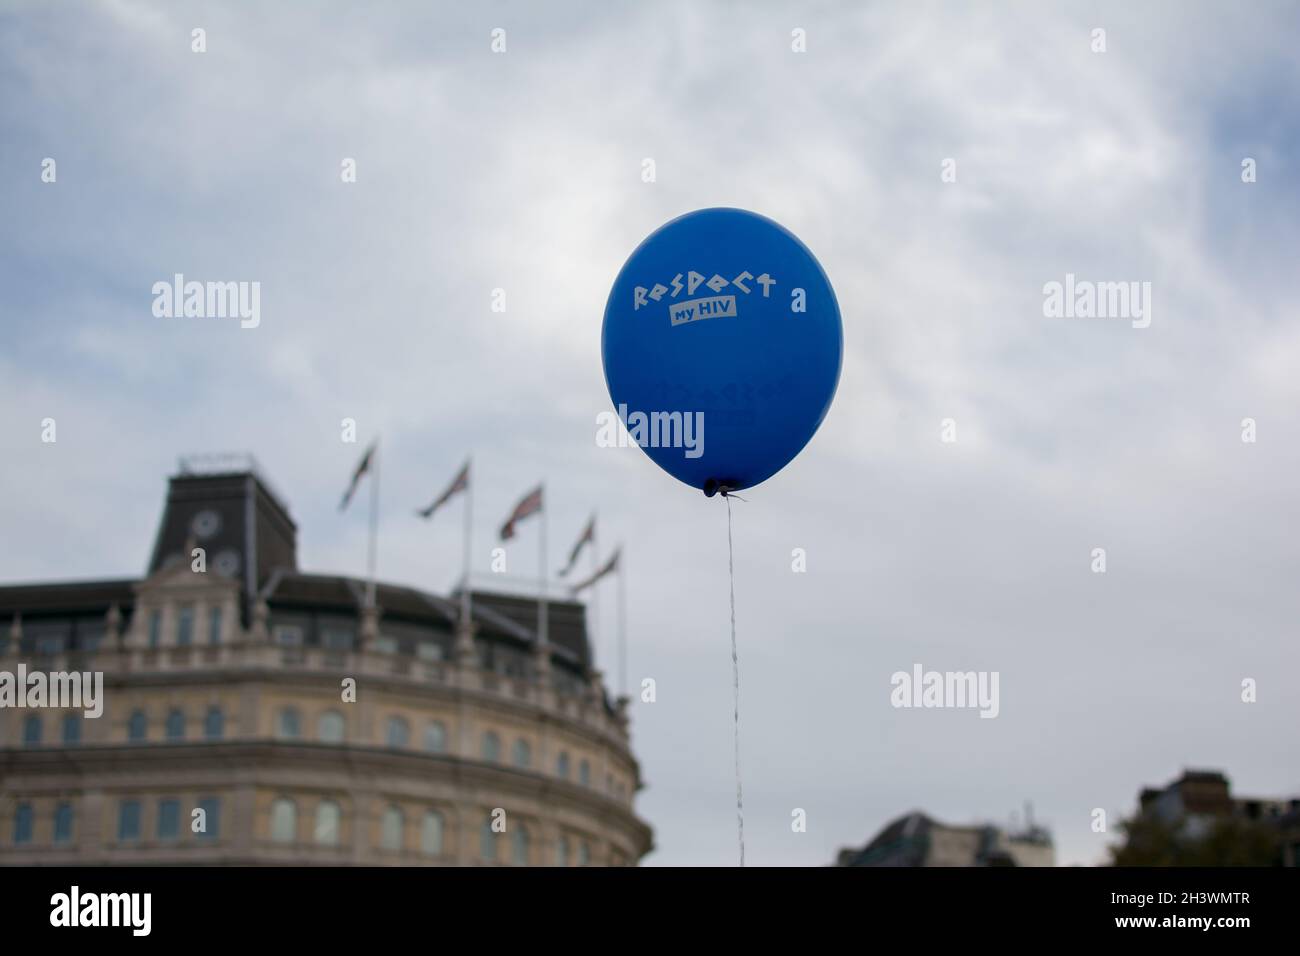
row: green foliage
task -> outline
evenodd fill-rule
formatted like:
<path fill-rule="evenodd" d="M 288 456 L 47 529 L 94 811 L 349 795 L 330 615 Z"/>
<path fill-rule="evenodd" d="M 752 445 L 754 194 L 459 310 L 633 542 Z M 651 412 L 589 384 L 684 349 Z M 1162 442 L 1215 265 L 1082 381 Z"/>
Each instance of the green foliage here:
<path fill-rule="evenodd" d="M 1181 867 L 1276 866 L 1280 861 L 1279 833 L 1276 828 L 1266 823 L 1234 817 L 1225 817 L 1215 820 L 1207 832 L 1198 837 L 1189 836 L 1181 823 L 1172 825 L 1150 816 L 1138 816 L 1119 824 L 1127 839 L 1124 845 L 1111 845 L 1112 866 Z"/>

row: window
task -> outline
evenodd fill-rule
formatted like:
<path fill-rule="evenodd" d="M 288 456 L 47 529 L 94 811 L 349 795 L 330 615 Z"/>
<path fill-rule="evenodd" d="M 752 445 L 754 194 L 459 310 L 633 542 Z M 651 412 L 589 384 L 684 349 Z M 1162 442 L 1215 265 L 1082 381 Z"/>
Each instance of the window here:
<path fill-rule="evenodd" d="M 579 781 L 582 785 L 586 786 L 590 784 L 590 766 L 588 760 L 584 759 L 579 763 Z"/>
<path fill-rule="evenodd" d="M 420 660 L 432 662 L 442 661 L 443 657 L 443 650 L 440 644 L 429 642 L 423 642 L 418 644 L 416 650 L 417 656 Z"/>
<path fill-rule="evenodd" d="M 56 805 L 54 816 L 54 831 L 53 840 L 55 844 L 65 844 L 71 842 L 73 833 L 73 823 L 74 815 L 71 803 L 61 802 Z"/>
<path fill-rule="evenodd" d="M 590 862 L 590 851 L 588 842 L 584 840 L 579 842 L 577 860 L 578 866 L 587 866 Z"/>
<path fill-rule="evenodd" d="M 139 802 L 135 800 L 126 800 L 119 804 L 118 841 L 131 841 L 139 839 L 141 826 L 141 807 Z"/>
<path fill-rule="evenodd" d="M 179 800 L 169 798 L 158 801 L 157 835 L 160 840 L 176 840 L 179 835 L 180 807 Z"/>
<path fill-rule="evenodd" d="M 523 739 L 517 739 L 513 748 L 513 762 L 516 767 L 527 768 L 531 766 L 531 748 L 528 742 Z"/>
<path fill-rule="evenodd" d="M 70 745 L 74 745 L 80 742 L 81 738 L 82 721 L 82 714 L 72 713 L 64 716 L 62 723 L 62 740 L 64 744 Z"/>
<path fill-rule="evenodd" d="M 563 867 L 569 866 L 569 841 L 567 836 L 561 836 L 558 841 L 557 846 L 557 865 Z"/>
<path fill-rule="evenodd" d="M 161 611 L 156 609 L 150 612 L 148 623 L 148 646 L 151 648 L 158 648 L 161 638 Z"/>
<path fill-rule="evenodd" d="M 427 856 L 437 856 L 443 853 L 443 838 L 444 822 L 441 814 L 433 810 L 425 812 L 421 827 L 421 852 Z"/>
<path fill-rule="evenodd" d="M 570 760 L 567 752 L 562 752 L 558 755 L 557 762 L 557 774 L 562 778 L 567 780 L 570 772 Z"/>
<path fill-rule="evenodd" d="M 323 800 L 317 805 L 314 835 L 315 842 L 320 845 L 335 846 L 339 845 L 341 812 L 339 804 L 331 800 Z"/>
<path fill-rule="evenodd" d="M 493 732 L 488 732 L 483 736 L 482 743 L 482 755 L 484 760 L 494 762 L 499 760 L 500 752 L 500 738 Z"/>
<path fill-rule="evenodd" d="M 62 633 L 54 634 L 38 634 L 34 641 L 34 650 L 37 655 L 50 657 L 60 655 L 63 651 L 65 638 Z"/>
<path fill-rule="evenodd" d="M 433 753 L 443 753 L 446 748 L 446 732 L 445 727 L 441 722 L 435 721 L 428 724 L 425 732 L 424 745 L 426 750 Z"/>
<path fill-rule="evenodd" d="M 394 748 L 403 748 L 408 746 L 410 733 L 409 723 L 403 717 L 396 716 L 388 718 L 386 740 L 388 746 Z"/>
<path fill-rule="evenodd" d="M 216 840 L 220 834 L 220 799 L 212 797 L 199 799 L 198 808 L 202 811 L 203 827 L 196 835 L 199 839 Z"/>
<path fill-rule="evenodd" d="M 40 746 L 42 738 L 42 721 L 39 715 L 31 714 L 24 718 L 22 726 L 22 739 L 24 747 L 35 747 Z"/>
<path fill-rule="evenodd" d="M 399 645 L 397 639 L 391 636 L 382 635 L 374 641 L 373 647 L 376 652 L 390 655 L 397 654 L 399 650 Z"/>
<path fill-rule="evenodd" d="M 345 738 L 345 719 L 338 711 L 327 711 L 319 716 L 317 736 L 321 742 L 332 743 L 342 743 Z"/>
<path fill-rule="evenodd" d="M 401 809 L 396 806 L 389 806 L 384 813 L 381 826 L 381 848 L 388 851 L 399 851 L 402 846 L 402 840 L 404 821 Z"/>
<path fill-rule="evenodd" d="M 165 731 L 166 739 L 174 741 L 177 740 L 183 740 L 185 736 L 185 717 L 183 712 L 179 709 L 172 709 L 167 716 L 165 726 Z"/>
<path fill-rule="evenodd" d="M 17 806 L 14 821 L 14 832 L 13 841 L 15 845 L 27 844 L 32 842 L 34 826 L 34 812 L 30 803 L 22 803 Z"/>
<path fill-rule="evenodd" d="M 298 647 L 303 645 L 303 629 L 295 625 L 283 625 L 276 628 L 274 634 L 276 644 L 286 647 Z"/>
<path fill-rule="evenodd" d="M 283 739 L 297 739 L 300 735 L 300 716 L 297 710 L 292 708 L 284 708 L 279 712 L 277 724 L 277 736 Z"/>
<path fill-rule="evenodd" d="M 177 646 L 190 646 L 193 642 L 194 620 L 195 610 L 193 605 L 183 605 L 179 610 L 177 629 Z"/>
<path fill-rule="evenodd" d="M 214 607 L 209 610 L 208 619 L 208 641 L 210 645 L 217 645 L 221 643 L 222 620 L 222 607 Z"/>
<path fill-rule="evenodd" d="M 529 865 L 529 849 L 530 845 L 529 834 L 525 827 L 516 825 L 512 835 L 512 858 L 514 865 L 523 866 Z"/>
<path fill-rule="evenodd" d="M 221 740 L 224 735 L 224 714 L 219 706 L 214 705 L 209 707 L 205 715 L 204 724 L 204 737 L 209 740 Z"/>
<path fill-rule="evenodd" d="M 293 843 L 296 838 L 296 807 L 292 800 L 285 798 L 277 798 L 271 805 L 271 840 L 278 843 Z"/>
<path fill-rule="evenodd" d="M 496 834 L 492 827 L 492 819 L 490 815 L 483 823 L 480 833 L 480 854 L 483 860 L 492 861 L 497 860 L 497 853 Z"/>
<path fill-rule="evenodd" d="M 322 644 L 325 649 L 338 652 L 344 652 L 352 649 L 354 638 L 353 629 L 341 627 L 327 627 L 322 630 Z"/>
<path fill-rule="evenodd" d="M 131 715 L 128 721 L 128 741 L 142 741 L 146 739 L 147 733 L 147 718 L 145 714 L 142 710 L 136 710 Z"/>
<path fill-rule="evenodd" d="M 82 621 L 77 624 L 77 648 L 87 654 L 93 654 L 99 650 L 106 633 L 106 626 L 101 623 L 94 623 Z"/>

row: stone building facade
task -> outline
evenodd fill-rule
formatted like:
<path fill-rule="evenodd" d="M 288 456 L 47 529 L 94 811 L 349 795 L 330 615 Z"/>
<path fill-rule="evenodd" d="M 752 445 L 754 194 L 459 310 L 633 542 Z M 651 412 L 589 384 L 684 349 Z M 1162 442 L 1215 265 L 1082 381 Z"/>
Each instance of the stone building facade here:
<path fill-rule="evenodd" d="M 144 579 L 0 586 L 0 674 L 20 671 L 102 673 L 104 710 L 97 719 L 71 707 L 0 707 L 0 864 L 634 865 L 652 846 L 652 830 L 634 813 L 641 772 L 630 747 L 626 698 L 611 702 L 592 660 L 580 603 L 550 603 L 547 646 L 537 642 L 535 598 L 475 592 L 468 621 L 457 598 L 379 583 L 372 608 L 364 581 L 297 570 L 295 525 L 281 499 L 251 467 L 188 469 L 173 477 L 149 570 Z"/>

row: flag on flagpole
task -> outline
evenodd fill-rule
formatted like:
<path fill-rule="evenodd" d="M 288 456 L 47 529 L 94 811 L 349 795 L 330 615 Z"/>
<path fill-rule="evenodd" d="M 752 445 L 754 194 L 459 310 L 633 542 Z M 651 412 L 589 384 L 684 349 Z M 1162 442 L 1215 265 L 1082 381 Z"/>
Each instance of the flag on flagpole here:
<path fill-rule="evenodd" d="M 427 519 L 440 507 L 456 494 L 468 488 L 470 477 L 470 462 L 467 460 L 451 484 L 438 498 L 425 508 L 415 512 L 421 517 Z"/>
<path fill-rule="evenodd" d="M 542 486 L 539 485 L 519 502 L 506 522 L 500 530 L 500 537 L 503 542 L 509 540 L 514 536 L 516 523 L 541 510 L 543 506 L 542 493 Z"/>
<path fill-rule="evenodd" d="M 605 576 L 617 570 L 621 552 L 621 548 L 615 550 L 606 563 L 584 580 L 570 587 L 570 593 L 575 595 L 594 584 Z"/>
<path fill-rule="evenodd" d="M 347 508 L 363 476 L 368 473 L 371 469 L 377 442 L 372 442 L 354 471 L 349 485 L 342 498 L 339 508 L 341 512 Z"/>
<path fill-rule="evenodd" d="M 565 577 L 573 568 L 584 546 L 595 542 L 595 528 L 596 516 L 593 514 L 571 551 L 566 565 L 559 573 L 559 577 Z"/>

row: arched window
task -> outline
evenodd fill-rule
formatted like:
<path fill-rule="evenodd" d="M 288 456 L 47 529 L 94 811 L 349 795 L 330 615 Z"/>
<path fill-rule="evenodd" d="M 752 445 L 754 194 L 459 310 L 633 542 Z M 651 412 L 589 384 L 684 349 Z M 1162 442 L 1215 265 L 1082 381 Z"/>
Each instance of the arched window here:
<path fill-rule="evenodd" d="M 296 806 L 292 800 L 282 797 L 273 801 L 271 808 L 271 840 L 278 843 L 293 843 L 296 839 Z"/>
<path fill-rule="evenodd" d="M 483 823 L 480 833 L 480 857 L 486 861 L 497 861 L 497 844 L 496 839 L 497 835 L 492 826 L 493 820 L 490 815 Z"/>
<path fill-rule="evenodd" d="M 446 732 L 445 727 L 440 721 L 433 721 L 427 725 L 424 740 L 425 749 L 429 752 L 436 753 L 443 753 L 446 748 Z"/>
<path fill-rule="evenodd" d="M 444 823 L 442 815 L 436 811 L 429 810 L 424 815 L 421 827 L 421 852 L 427 856 L 437 856 L 443 853 L 443 841 Z"/>
<path fill-rule="evenodd" d="M 195 611 L 193 605 L 183 605 L 179 610 L 177 625 L 177 646 L 188 646 L 193 643 L 194 621 Z"/>
<path fill-rule="evenodd" d="M 204 733 L 207 740 L 221 740 L 224 735 L 224 714 L 219 706 L 213 705 L 206 711 L 204 722 Z"/>
<path fill-rule="evenodd" d="M 211 645 L 217 645 L 221 643 L 222 623 L 222 608 L 219 606 L 209 608 L 208 627 L 208 643 Z"/>
<path fill-rule="evenodd" d="M 590 766 L 588 760 L 584 759 L 579 763 L 579 783 L 585 786 L 590 785 Z"/>
<path fill-rule="evenodd" d="M 81 741 L 82 715 L 78 713 L 71 713 L 64 716 L 62 724 L 62 739 L 64 744 L 75 745 Z"/>
<path fill-rule="evenodd" d="M 300 716 L 298 711 L 290 706 L 282 709 L 279 713 L 277 723 L 277 736 L 282 739 L 299 739 L 301 731 Z"/>
<path fill-rule="evenodd" d="M 145 741 L 147 734 L 147 718 L 143 710 L 136 710 L 130 716 L 128 722 L 128 740 L 134 742 Z"/>
<path fill-rule="evenodd" d="M 557 762 L 557 774 L 562 778 L 567 780 L 570 772 L 570 759 L 567 752 L 562 752 L 558 755 Z"/>
<path fill-rule="evenodd" d="M 197 807 L 203 811 L 204 829 L 196 834 L 196 839 L 216 840 L 220 835 L 221 804 L 219 798 L 213 797 L 204 797 L 199 800 Z"/>
<path fill-rule="evenodd" d="M 139 840 L 141 828 L 141 803 L 137 800 L 125 800 L 119 803 L 118 840 L 123 841 Z"/>
<path fill-rule="evenodd" d="M 318 719 L 318 726 L 317 733 L 319 741 L 333 744 L 342 743 L 345 738 L 345 718 L 337 711 L 330 710 L 323 713 Z"/>
<path fill-rule="evenodd" d="M 531 766 L 531 748 L 528 742 L 521 738 L 516 740 L 513 749 L 513 762 L 516 767 L 527 768 Z"/>
<path fill-rule="evenodd" d="M 54 817 L 54 828 L 53 843 L 58 844 L 65 844 L 71 842 L 73 833 L 73 827 L 74 811 L 71 803 L 62 802 L 56 805 Z"/>
<path fill-rule="evenodd" d="M 180 805 L 179 800 L 172 798 L 159 800 L 157 811 L 157 835 L 160 840 L 178 839 L 180 831 Z"/>
<path fill-rule="evenodd" d="M 525 866 L 529 864 L 529 853 L 530 843 L 528 830 L 521 825 L 515 825 L 512 836 L 512 860 L 514 865 Z"/>
<path fill-rule="evenodd" d="M 314 835 L 315 842 L 320 845 L 338 846 L 340 838 L 340 831 L 341 811 L 338 803 L 331 800 L 323 800 L 317 805 Z"/>
<path fill-rule="evenodd" d="M 32 805 L 28 803 L 22 803 L 17 806 L 15 814 L 13 841 L 15 845 L 30 843 L 33 837 L 34 823 L 34 811 Z"/>
<path fill-rule="evenodd" d="M 404 825 L 404 818 L 401 809 L 394 805 L 390 805 L 384 812 L 381 825 L 381 848 L 388 851 L 399 851 L 402 847 L 402 841 Z"/>
<path fill-rule="evenodd" d="M 173 709 L 167 715 L 165 727 L 166 738 L 169 740 L 180 740 L 185 738 L 185 718 L 183 712 L 179 709 Z"/>
<path fill-rule="evenodd" d="M 22 738 L 24 747 L 35 747 L 40 745 L 42 740 L 42 721 L 40 715 L 30 714 L 24 717 L 22 728 Z"/>
<path fill-rule="evenodd" d="M 409 745 L 410 730 L 409 723 L 405 718 L 398 716 L 389 717 L 387 724 L 386 741 L 388 747 L 395 748 L 405 748 Z"/>
<path fill-rule="evenodd" d="M 500 756 L 500 739 L 496 733 L 490 731 L 485 733 L 482 739 L 482 755 L 484 760 L 491 762 L 495 762 L 499 760 Z"/>

